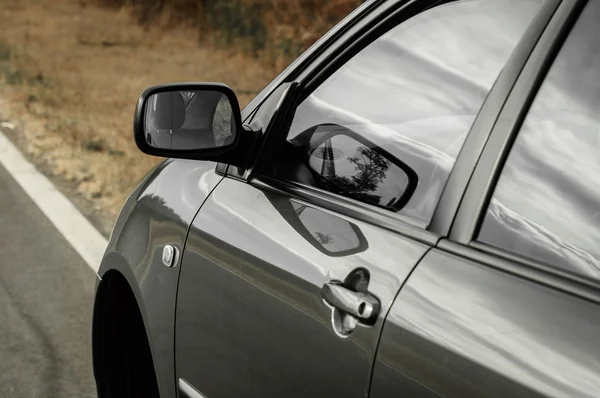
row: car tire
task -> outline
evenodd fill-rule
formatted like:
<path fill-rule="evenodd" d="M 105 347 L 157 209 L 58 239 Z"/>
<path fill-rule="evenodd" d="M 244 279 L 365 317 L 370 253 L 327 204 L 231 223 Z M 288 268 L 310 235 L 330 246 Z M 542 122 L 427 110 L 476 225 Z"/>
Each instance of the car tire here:
<path fill-rule="evenodd" d="M 118 278 L 116 282 L 105 277 L 99 286 L 94 313 L 93 337 L 94 343 L 94 373 L 96 378 L 98 398 L 159 398 L 159 392 L 150 347 L 142 317 L 132 292 L 122 277 Z"/>

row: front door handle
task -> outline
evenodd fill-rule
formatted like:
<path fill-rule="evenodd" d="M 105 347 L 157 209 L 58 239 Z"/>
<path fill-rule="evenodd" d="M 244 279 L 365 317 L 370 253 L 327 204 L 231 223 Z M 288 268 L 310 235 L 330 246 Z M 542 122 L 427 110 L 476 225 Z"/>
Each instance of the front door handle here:
<path fill-rule="evenodd" d="M 376 319 L 380 309 L 380 302 L 374 297 L 367 293 L 355 292 L 338 283 L 330 282 L 324 285 L 321 291 L 322 298 L 330 305 L 335 308 L 346 314 L 352 315 L 354 317 L 370 323 Z"/>

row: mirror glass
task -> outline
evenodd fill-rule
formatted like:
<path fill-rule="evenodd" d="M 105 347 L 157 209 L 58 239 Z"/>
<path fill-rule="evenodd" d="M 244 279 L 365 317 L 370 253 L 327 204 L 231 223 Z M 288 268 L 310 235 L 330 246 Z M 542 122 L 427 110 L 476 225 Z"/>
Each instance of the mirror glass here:
<path fill-rule="evenodd" d="M 219 148 L 226 146 L 234 142 L 236 132 L 235 119 L 231 104 L 227 96 L 219 91 L 204 91 L 174 91 L 155 94 L 149 97 L 145 108 L 144 131 L 146 140 L 150 146 L 162 149 L 187 150 Z"/>
<path fill-rule="evenodd" d="M 392 209 L 401 199 L 409 183 L 409 178 L 404 170 L 387 158 L 376 147 L 371 148 L 347 135 L 339 134 L 332 136 L 323 142 L 309 154 L 308 164 L 314 173 L 319 176 L 321 185 L 329 191 L 382 207 Z"/>

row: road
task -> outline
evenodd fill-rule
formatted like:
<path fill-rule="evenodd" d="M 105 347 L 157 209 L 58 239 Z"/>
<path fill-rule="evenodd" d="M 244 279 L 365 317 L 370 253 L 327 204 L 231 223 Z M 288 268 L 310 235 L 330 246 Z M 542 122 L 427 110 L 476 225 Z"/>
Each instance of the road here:
<path fill-rule="evenodd" d="M 93 297 L 96 275 L 75 251 L 4 168 L 0 164 L 0 397 L 20 398 L 25 397 L 95 397 L 95 386 L 92 372 L 91 351 L 91 326 Z"/>

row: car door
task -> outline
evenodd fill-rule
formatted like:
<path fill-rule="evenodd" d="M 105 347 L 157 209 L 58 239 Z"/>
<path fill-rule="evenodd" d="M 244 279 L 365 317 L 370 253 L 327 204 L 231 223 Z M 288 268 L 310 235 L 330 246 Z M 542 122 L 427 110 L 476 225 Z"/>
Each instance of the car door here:
<path fill-rule="evenodd" d="M 600 2 L 574 2 L 561 3 L 522 72 L 496 123 L 462 202 L 449 238 L 443 240 L 425 256 L 402 289 L 390 311 L 384 327 L 374 369 L 371 398 L 386 398 L 398 396 L 492 397 L 600 397 L 600 348 L 597 342 L 600 331 L 600 223 L 598 217 L 600 205 L 600 120 L 598 109 L 600 102 L 600 85 L 597 75 L 600 68 L 600 33 L 596 27 L 600 16 Z M 564 33 L 572 28 L 563 45 Z"/>
<path fill-rule="evenodd" d="M 220 182 L 197 214 L 189 233 L 181 264 L 176 317 L 176 373 L 180 396 L 220 398 L 239 397 L 365 397 L 369 395 L 371 372 L 383 322 L 396 295 L 420 259 L 441 237 L 428 226 L 449 223 L 455 213 L 435 211 L 468 132 L 509 57 L 539 9 L 539 1 L 510 0 L 496 1 L 477 0 L 426 8 L 434 2 L 416 2 L 391 8 L 358 38 L 340 44 L 337 56 L 300 75 L 297 84 L 301 102 L 279 123 L 265 122 L 267 139 L 257 159 L 262 166 L 234 172 Z M 452 184 L 455 194 L 462 195 L 461 185 Z M 284 96 L 287 89 L 283 86 L 274 93 Z M 474 31 L 483 38 L 473 44 Z M 268 104 L 283 102 L 267 99 Z"/>

